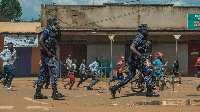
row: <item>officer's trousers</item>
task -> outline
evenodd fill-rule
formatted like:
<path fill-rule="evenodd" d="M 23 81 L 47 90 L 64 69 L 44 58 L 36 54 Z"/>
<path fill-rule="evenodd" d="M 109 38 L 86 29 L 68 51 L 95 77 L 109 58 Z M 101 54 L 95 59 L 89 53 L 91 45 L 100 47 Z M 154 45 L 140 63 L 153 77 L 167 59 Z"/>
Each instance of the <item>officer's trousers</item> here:
<path fill-rule="evenodd" d="M 40 74 L 38 76 L 38 80 L 37 85 L 41 87 L 43 86 L 45 78 L 46 78 L 46 74 L 47 76 L 50 71 L 51 81 L 51 85 L 52 87 L 56 87 L 57 85 L 58 76 L 57 69 L 56 65 L 52 66 L 52 65 L 51 63 L 51 67 L 49 63 L 51 59 L 52 60 L 54 60 L 49 57 L 45 55 L 41 55 L 41 61 L 40 70 Z"/>
<path fill-rule="evenodd" d="M 139 60 L 133 60 L 129 61 L 130 69 L 129 67 L 129 72 L 127 76 L 128 77 L 126 77 L 120 81 L 120 87 L 121 87 L 128 83 L 129 82 L 135 77 L 136 73 L 136 69 L 138 69 L 145 77 L 146 86 L 152 86 L 152 77 L 151 72 L 148 66 L 143 62 L 138 59 Z"/>

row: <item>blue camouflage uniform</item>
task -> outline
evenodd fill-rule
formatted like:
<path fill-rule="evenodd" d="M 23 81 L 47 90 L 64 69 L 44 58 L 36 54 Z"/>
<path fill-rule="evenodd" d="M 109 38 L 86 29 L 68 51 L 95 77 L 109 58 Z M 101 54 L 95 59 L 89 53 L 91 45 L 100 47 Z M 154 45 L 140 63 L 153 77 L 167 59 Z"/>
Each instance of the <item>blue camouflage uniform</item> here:
<path fill-rule="evenodd" d="M 148 66 L 143 62 L 142 62 L 140 58 L 138 58 L 136 54 L 135 54 L 131 51 L 130 55 L 127 61 L 128 62 L 130 66 L 128 76 L 121 80 L 120 85 L 122 86 L 126 84 L 132 80 L 136 74 L 136 69 L 138 69 L 145 77 L 145 79 L 147 86 L 152 86 L 152 79 L 151 72 Z M 137 35 L 133 41 L 133 42 L 136 46 L 135 47 L 138 52 L 142 54 L 145 53 L 145 49 L 139 49 L 141 48 L 146 45 L 144 44 L 148 41 L 147 37 L 143 36 L 140 32 L 139 35 Z"/>
<path fill-rule="evenodd" d="M 57 71 L 56 60 L 52 57 L 48 56 L 47 52 L 42 48 L 40 50 L 41 59 L 40 72 L 40 74 L 38 76 L 38 86 L 42 87 L 44 83 L 45 78 L 49 71 L 50 69 L 51 80 L 51 83 L 52 87 L 56 87 L 57 85 L 58 76 Z M 44 39 L 44 43 L 47 48 L 52 54 L 53 55 L 55 56 L 56 54 L 56 49 L 55 44 L 56 46 L 56 40 L 58 36 L 55 30 L 49 25 L 40 33 L 45 37 Z M 49 66 L 49 70 L 48 69 Z"/>
<path fill-rule="evenodd" d="M 128 83 L 129 82 L 135 77 L 136 73 L 136 69 L 137 69 L 145 76 L 145 80 L 147 89 L 146 97 L 158 97 L 159 95 L 152 91 L 152 78 L 151 71 L 149 67 L 150 66 L 147 66 L 145 62 L 146 60 L 149 56 L 147 52 L 146 52 L 149 45 L 147 44 L 146 44 L 148 40 L 147 35 L 148 37 L 148 32 L 145 32 L 145 30 L 149 30 L 151 29 L 147 27 L 147 24 L 142 24 L 138 26 L 138 30 L 140 31 L 139 35 L 138 35 L 134 38 L 133 43 L 135 45 L 135 49 L 141 54 L 141 57 L 138 57 L 132 50 L 127 61 L 130 66 L 129 69 L 129 74 L 128 72 L 127 77 L 123 78 L 120 82 L 119 81 L 116 85 L 109 87 L 109 91 L 110 90 L 113 97 L 114 99 L 115 97 L 116 91 L 121 87 Z"/>

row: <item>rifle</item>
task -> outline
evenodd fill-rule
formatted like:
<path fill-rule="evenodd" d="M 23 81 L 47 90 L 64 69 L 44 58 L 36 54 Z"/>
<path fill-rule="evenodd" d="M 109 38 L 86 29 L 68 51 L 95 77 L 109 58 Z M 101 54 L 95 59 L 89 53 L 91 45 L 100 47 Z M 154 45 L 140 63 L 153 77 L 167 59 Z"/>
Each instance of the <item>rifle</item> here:
<path fill-rule="evenodd" d="M 68 65 L 63 63 L 58 57 L 58 56 L 52 54 L 53 59 L 54 59 L 59 62 L 59 63 L 67 68 L 67 67 L 70 68 Z"/>

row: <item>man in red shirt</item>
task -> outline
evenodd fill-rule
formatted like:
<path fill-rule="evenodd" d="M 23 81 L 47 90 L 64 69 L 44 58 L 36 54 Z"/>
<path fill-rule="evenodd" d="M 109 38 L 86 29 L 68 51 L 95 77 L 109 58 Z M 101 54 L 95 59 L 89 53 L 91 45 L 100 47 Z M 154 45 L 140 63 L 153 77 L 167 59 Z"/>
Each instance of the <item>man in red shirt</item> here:
<path fill-rule="evenodd" d="M 199 77 L 200 75 L 200 55 L 199 53 L 199 58 L 198 58 L 195 66 L 197 67 L 199 71 L 197 72 L 196 76 Z M 200 85 L 200 83 L 197 88 L 196 87 L 197 91 L 199 91 Z"/>
<path fill-rule="evenodd" d="M 198 58 L 195 66 L 197 67 L 200 72 L 200 56 L 199 54 L 199 58 Z"/>
<path fill-rule="evenodd" d="M 110 85 L 110 81 L 111 82 L 120 78 L 120 76 L 122 80 L 124 78 L 123 73 L 123 66 L 124 56 L 121 56 L 121 60 L 118 64 L 117 62 L 117 71 L 116 69 L 117 73 L 117 77 L 116 77 L 109 81 L 109 85 Z"/>

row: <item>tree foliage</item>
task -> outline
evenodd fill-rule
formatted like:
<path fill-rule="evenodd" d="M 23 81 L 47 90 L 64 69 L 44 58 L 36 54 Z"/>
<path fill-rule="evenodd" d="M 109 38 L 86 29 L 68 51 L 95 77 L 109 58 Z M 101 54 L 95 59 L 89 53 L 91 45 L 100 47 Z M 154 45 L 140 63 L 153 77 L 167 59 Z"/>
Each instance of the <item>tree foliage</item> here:
<path fill-rule="evenodd" d="M 5 17 L 9 19 L 11 21 L 15 21 L 19 20 L 20 16 L 21 18 L 22 13 L 22 9 L 19 2 L 17 1 L 19 0 L 1 0 L 0 5 L 0 9 L 5 13 Z"/>

